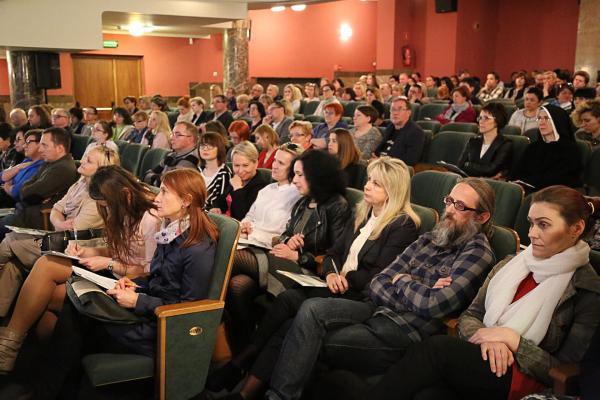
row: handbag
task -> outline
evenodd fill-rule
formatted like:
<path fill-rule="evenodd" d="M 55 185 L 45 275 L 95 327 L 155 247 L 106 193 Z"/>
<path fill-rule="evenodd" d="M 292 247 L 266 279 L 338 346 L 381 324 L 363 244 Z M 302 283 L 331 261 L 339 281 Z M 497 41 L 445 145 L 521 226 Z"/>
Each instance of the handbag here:
<path fill-rule="evenodd" d="M 41 247 L 41 251 L 51 251 L 64 252 L 70 240 L 75 240 L 74 232 L 70 230 L 53 232 L 45 234 L 42 238 Z M 79 230 L 77 232 L 77 240 L 89 240 L 104 237 L 104 229 L 102 228 L 95 229 Z"/>
<path fill-rule="evenodd" d="M 129 310 L 120 306 L 113 297 L 107 295 L 103 289 L 94 283 L 78 276 L 73 276 L 66 281 L 66 292 L 67 296 L 78 312 L 88 317 L 104 322 L 115 324 L 133 324 L 145 322 L 149 322 L 148 318 L 140 317 Z"/>

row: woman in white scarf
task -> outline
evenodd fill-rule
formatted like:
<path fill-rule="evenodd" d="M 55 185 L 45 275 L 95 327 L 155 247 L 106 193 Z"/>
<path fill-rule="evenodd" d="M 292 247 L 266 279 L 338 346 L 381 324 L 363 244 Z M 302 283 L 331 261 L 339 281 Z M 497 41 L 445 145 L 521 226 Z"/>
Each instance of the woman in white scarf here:
<path fill-rule="evenodd" d="M 600 204 L 590 201 L 576 191 L 565 186 L 551 186 L 535 194 L 529 212 L 531 245 L 512 259 L 501 262 L 493 269 L 471 305 L 460 317 L 458 327 L 460 339 L 442 335 L 435 336 L 411 347 L 404 358 L 397 364 L 373 387 L 351 385 L 352 391 L 348 398 L 359 398 L 367 393 L 369 399 L 457 398 L 516 399 L 553 384 L 548 372 L 551 368 L 563 363 L 577 363 L 582 359 L 600 319 L 600 279 L 589 264 L 589 246 L 580 239 L 590 226 L 589 220 L 599 209 Z"/>

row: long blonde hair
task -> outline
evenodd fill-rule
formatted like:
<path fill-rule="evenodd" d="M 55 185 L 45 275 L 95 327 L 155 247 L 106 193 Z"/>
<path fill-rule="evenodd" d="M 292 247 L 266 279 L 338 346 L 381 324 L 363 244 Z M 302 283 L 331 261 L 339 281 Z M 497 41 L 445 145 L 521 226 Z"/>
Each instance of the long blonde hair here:
<path fill-rule="evenodd" d="M 157 125 L 155 129 L 153 129 L 153 133 L 156 134 L 161 133 L 166 135 L 170 140 L 171 134 L 171 130 L 167 114 L 161 111 L 152 111 L 150 115 L 154 114 L 157 118 Z"/>
<path fill-rule="evenodd" d="M 399 159 L 386 156 L 378 159 L 370 163 L 367 169 L 370 180 L 374 177 L 381 182 L 386 193 L 387 199 L 382 211 L 368 240 L 376 240 L 380 235 L 384 228 L 397 218 L 404 216 L 412 219 L 418 229 L 421 222 L 419 217 L 411 207 L 410 198 L 410 173 L 408 168 L 404 162 Z M 355 231 L 368 219 L 373 208 L 363 200 L 356 206 Z"/>

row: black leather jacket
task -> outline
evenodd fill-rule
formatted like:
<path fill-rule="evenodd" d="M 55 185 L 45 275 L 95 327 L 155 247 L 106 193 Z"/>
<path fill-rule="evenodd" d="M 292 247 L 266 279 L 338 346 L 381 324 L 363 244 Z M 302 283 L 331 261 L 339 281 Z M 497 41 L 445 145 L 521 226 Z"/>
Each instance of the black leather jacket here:
<path fill-rule="evenodd" d="M 326 250 L 334 244 L 336 240 L 340 239 L 343 233 L 346 221 L 351 215 L 351 210 L 345 198 L 340 195 L 335 195 L 330 198 L 324 203 L 317 205 L 315 214 L 313 213 L 303 229 L 304 239 L 304 246 L 299 251 L 298 265 L 314 270 L 316 269 L 315 256 L 325 254 Z M 286 243 L 294 234 L 294 229 L 300 221 L 305 210 L 311 201 L 310 197 L 302 197 L 294 206 L 290 219 L 283 234 L 280 237 L 280 243 Z"/>
<path fill-rule="evenodd" d="M 491 177 L 502 171 L 506 177 L 509 170 L 512 157 L 512 142 L 502 135 L 498 135 L 491 144 L 489 148 L 484 155 L 480 157 L 481 150 L 483 143 L 483 138 L 479 136 L 470 139 L 467 144 L 457 164 L 457 166 L 465 171 L 469 176 L 482 177 Z"/>

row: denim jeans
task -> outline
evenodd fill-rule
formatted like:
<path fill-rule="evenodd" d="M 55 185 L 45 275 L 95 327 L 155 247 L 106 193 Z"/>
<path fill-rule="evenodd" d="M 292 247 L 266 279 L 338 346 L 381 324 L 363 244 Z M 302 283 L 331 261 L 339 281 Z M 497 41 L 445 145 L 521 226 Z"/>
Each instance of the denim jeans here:
<path fill-rule="evenodd" d="M 298 312 L 285 338 L 271 381 L 271 388 L 267 393 L 267 399 L 299 399 L 325 342 L 325 354 L 335 358 L 340 357 L 344 360 L 350 359 L 354 366 L 367 361 L 371 365 L 376 364 L 373 359 L 376 353 L 388 360 L 388 366 L 395 361 L 398 354 L 402 353 L 410 341 L 391 320 L 379 316 L 371 318 L 375 307 L 370 303 L 343 299 L 329 298 L 324 299 L 314 298 L 305 301 Z M 391 350 L 395 350 L 396 356 L 384 354 Z M 327 360 L 336 363 L 338 361 L 327 358 Z"/>

